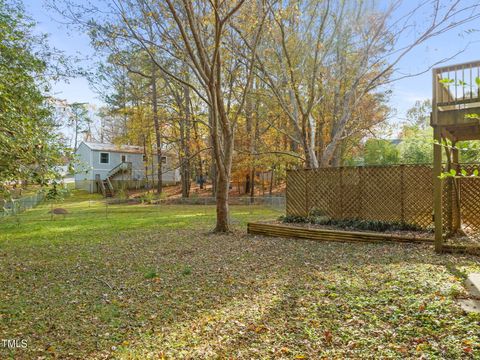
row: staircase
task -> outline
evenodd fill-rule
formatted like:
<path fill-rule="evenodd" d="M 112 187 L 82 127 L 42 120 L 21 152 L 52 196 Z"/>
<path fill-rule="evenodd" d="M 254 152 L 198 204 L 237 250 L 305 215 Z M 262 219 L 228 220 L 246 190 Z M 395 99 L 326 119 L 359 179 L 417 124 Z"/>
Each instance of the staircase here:
<path fill-rule="evenodd" d="M 130 162 L 121 162 L 121 163 L 112 169 L 111 169 L 107 175 L 107 179 L 110 179 L 116 175 L 124 172 L 131 173 L 132 167 L 132 163 Z"/>
<path fill-rule="evenodd" d="M 115 195 L 113 186 L 110 180 L 115 176 L 122 173 L 131 173 L 132 169 L 132 162 L 122 162 L 111 170 L 108 172 L 106 179 L 102 180 L 100 179 L 100 175 L 96 175 L 96 181 L 98 185 L 99 191 L 105 197 L 112 197 Z"/>
<path fill-rule="evenodd" d="M 103 188 L 105 189 L 104 197 L 113 197 L 114 195 L 114 191 L 113 186 L 111 186 L 109 185 L 109 181 L 105 180 L 102 180 L 103 184 Z"/>

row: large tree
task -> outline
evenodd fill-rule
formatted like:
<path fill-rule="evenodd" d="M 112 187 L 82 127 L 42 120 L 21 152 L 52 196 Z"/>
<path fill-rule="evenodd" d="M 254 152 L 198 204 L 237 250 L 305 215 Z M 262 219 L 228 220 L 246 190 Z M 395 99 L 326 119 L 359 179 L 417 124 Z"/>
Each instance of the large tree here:
<path fill-rule="evenodd" d="M 43 91 L 47 86 L 46 72 L 47 68 L 46 62 L 48 58 L 43 57 L 36 47 L 41 47 L 42 40 L 31 35 L 34 23 L 26 18 L 22 7 L 15 3 L 0 0 L 0 178 L 0 190 L 6 190 L 5 183 L 14 180 L 22 180 L 44 184 L 56 175 L 52 170 L 54 166 L 59 164 L 62 148 L 57 133 L 52 114 L 52 109 Z"/>
<path fill-rule="evenodd" d="M 406 2 L 395 1 L 384 7 L 368 1 L 313 0 L 283 1 L 270 0 L 268 13 L 269 27 L 265 42 L 258 47 L 257 56 L 258 73 L 279 103 L 289 120 L 288 133 L 292 141 L 303 150 L 306 167 L 313 168 L 333 165 L 343 142 L 354 134 L 365 118 L 356 115 L 360 109 L 373 100 L 378 100 L 374 105 L 384 112 L 381 107 L 387 85 L 401 78 L 415 74 L 393 76 L 401 60 L 414 49 L 429 39 L 479 18 L 479 5 L 471 2 L 431 0 L 412 6 Z M 415 26 L 414 19 L 425 11 L 428 15 L 412 36 L 408 32 Z"/>
<path fill-rule="evenodd" d="M 208 113 L 208 122 L 203 124 L 209 128 L 215 166 L 215 192 L 217 207 L 217 220 L 215 231 L 222 232 L 229 230 L 228 200 L 236 125 L 245 105 L 246 94 L 252 80 L 254 57 L 254 50 L 259 42 L 263 20 L 263 9 L 260 2 L 240 0 L 233 2 L 219 1 L 215 0 L 210 2 L 186 0 L 178 1 L 154 1 L 140 0 L 118 1 L 113 0 L 112 12 L 117 16 L 118 22 L 96 27 L 126 41 L 140 45 L 148 54 L 162 76 L 187 88 L 205 103 Z M 156 36 L 154 41 L 145 27 L 145 22 L 152 23 Z M 237 51 L 240 47 L 245 49 L 247 56 L 237 57 Z M 186 103 L 183 113 L 187 119 L 189 107 Z M 181 66 L 168 67 L 167 62 L 175 62 Z M 185 99 L 190 96 L 187 91 L 183 93 Z"/>

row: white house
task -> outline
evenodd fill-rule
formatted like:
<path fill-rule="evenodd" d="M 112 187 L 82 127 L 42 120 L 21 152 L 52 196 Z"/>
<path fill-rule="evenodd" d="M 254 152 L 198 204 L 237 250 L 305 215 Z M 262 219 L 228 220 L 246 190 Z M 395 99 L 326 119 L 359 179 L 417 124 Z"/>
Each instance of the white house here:
<path fill-rule="evenodd" d="M 156 156 L 151 156 L 147 159 L 141 146 L 121 145 L 82 142 L 76 150 L 75 181 L 75 188 L 82 189 L 91 192 L 98 192 L 102 186 L 100 182 L 107 187 L 118 188 L 120 187 L 135 188 L 146 186 L 147 182 L 153 187 L 156 179 L 156 169 L 157 165 Z M 174 167 L 175 159 L 172 152 L 168 151 L 164 151 L 165 155 L 162 158 L 162 182 L 166 185 L 179 183 L 180 179 L 179 170 Z"/>

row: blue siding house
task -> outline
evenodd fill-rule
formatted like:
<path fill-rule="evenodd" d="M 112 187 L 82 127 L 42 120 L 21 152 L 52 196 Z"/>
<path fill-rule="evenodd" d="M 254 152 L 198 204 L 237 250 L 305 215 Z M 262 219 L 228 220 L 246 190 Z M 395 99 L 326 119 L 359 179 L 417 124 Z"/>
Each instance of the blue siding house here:
<path fill-rule="evenodd" d="M 156 156 L 151 156 L 147 158 L 144 153 L 143 147 L 139 146 L 106 144 L 86 142 L 82 142 L 78 147 L 76 151 L 75 180 L 75 188 L 82 189 L 91 192 L 102 192 L 102 182 L 107 189 L 110 187 L 112 191 L 121 187 L 126 188 L 138 188 L 147 186 L 147 184 L 154 186 L 156 175 L 156 167 L 157 165 Z M 177 184 L 180 180 L 179 170 L 175 166 L 175 158 L 171 151 L 164 151 L 164 156 L 162 156 L 162 182 L 166 185 Z"/>

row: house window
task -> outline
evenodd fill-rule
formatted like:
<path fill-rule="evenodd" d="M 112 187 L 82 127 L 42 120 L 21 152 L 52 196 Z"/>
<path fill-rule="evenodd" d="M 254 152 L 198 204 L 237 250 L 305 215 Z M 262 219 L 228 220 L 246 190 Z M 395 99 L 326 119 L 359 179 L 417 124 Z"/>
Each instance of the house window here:
<path fill-rule="evenodd" d="M 161 159 L 162 164 L 166 164 L 166 157 L 164 156 L 162 156 Z"/>
<path fill-rule="evenodd" d="M 108 164 L 109 162 L 109 153 L 100 153 L 100 163 L 103 164 Z"/>
<path fill-rule="evenodd" d="M 127 156 L 125 155 L 121 155 L 121 162 L 126 162 L 127 160 Z"/>

